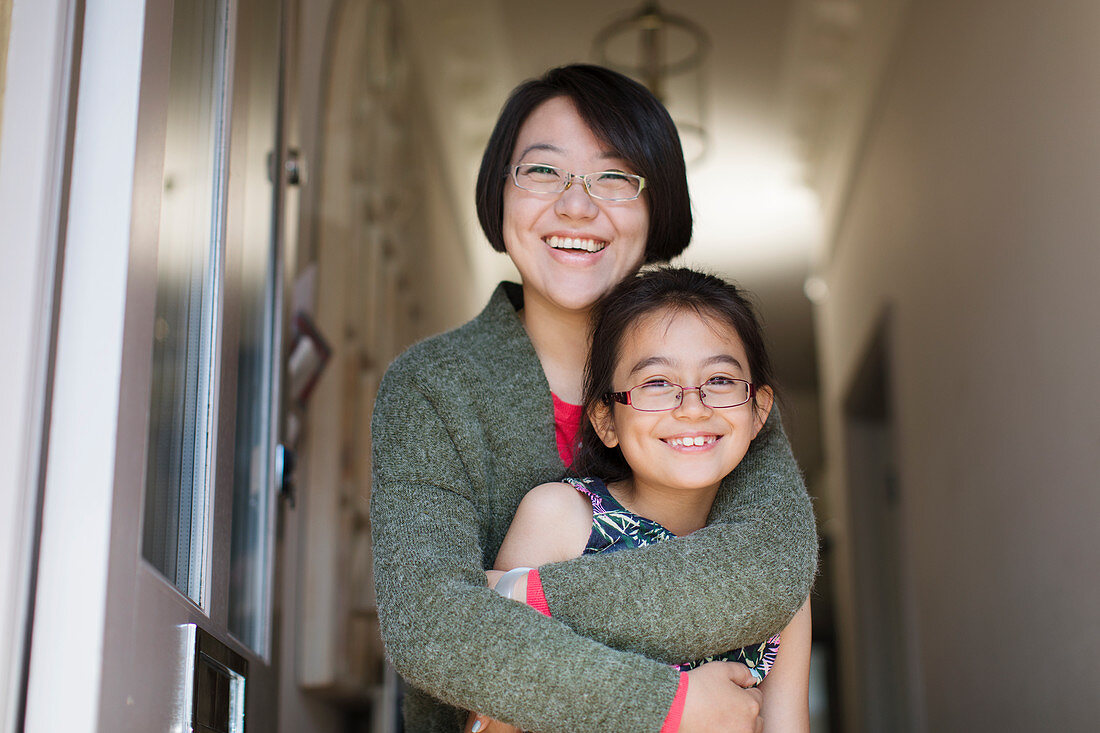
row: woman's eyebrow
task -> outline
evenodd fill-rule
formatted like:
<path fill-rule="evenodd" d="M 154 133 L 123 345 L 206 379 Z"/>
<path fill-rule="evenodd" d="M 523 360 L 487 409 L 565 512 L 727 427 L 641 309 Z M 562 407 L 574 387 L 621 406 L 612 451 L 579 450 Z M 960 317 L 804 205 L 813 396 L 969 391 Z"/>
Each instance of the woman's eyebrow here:
<path fill-rule="evenodd" d="M 560 154 L 564 154 L 564 150 L 554 145 L 547 143 L 536 143 L 529 146 L 523 151 L 519 157 L 522 161 L 531 151 L 545 151 Z"/>
<path fill-rule="evenodd" d="M 536 143 L 525 148 L 519 157 L 521 161 L 525 159 L 528 154 L 534 151 L 545 151 L 561 155 L 565 155 L 565 150 L 555 145 L 548 143 Z M 623 157 L 618 151 L 610 150 L 600 153 L 599 158 L 605 160 L 610 160 L 625 161 Z"/>

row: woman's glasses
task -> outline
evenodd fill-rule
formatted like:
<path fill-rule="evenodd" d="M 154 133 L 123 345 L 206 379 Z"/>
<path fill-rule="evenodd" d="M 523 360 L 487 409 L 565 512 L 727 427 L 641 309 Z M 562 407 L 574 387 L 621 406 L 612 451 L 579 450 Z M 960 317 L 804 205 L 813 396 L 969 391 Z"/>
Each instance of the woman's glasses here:
<path fill-rule="evenodd" d="M 576 179 L 583 183 L 588 194 L 594 198 L 609 201 L 630 201 L 638 198 L 645 185 L 645 177 L 616 171 L 603 171 L 580 175 L 549 165 L 530 163 L 521 163 L 512 167 L 511 176 L 515 185 L 522 189 L 536 193 L 559 194 L 565 191 Z"/>

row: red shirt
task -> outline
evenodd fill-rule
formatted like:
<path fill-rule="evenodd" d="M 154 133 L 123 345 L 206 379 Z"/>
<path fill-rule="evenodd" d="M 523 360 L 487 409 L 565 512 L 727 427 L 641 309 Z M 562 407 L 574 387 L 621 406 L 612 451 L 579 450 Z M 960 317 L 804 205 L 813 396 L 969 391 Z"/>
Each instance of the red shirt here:
<path fill-rule="evenodd" d="M 577 436 L 583 411 L 581 406 L 568 403 L 562 400 L 552 393 L 554 412 L 555 432 L 558 451 L 563 463 L 567 467 L 571 465 L 577 445 Z"/>

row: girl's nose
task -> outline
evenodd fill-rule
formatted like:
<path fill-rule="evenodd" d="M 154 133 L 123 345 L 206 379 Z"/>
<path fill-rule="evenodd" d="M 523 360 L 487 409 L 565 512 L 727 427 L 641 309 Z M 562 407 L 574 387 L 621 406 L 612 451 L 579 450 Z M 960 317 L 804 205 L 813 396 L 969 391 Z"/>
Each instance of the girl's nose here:
<path fill-rule="evenodd" d="M 583 181 L 578 178 L 573 178 L 565 190 L 560 194 L 556 204 L 557 211 L 563 216 L 574 219 L 587 219 L 594 218 L 599 211 L 598 207 L 587 191 Z"/>
<path fill-rule="evenodd" d="M 683 388 L 683 393 L 679 404 L 673 412 L 686 416 L 693 416 L 705 414 L 711 409 L 702 402 L 702 394 L 700 386 L 692 388 Z"/>

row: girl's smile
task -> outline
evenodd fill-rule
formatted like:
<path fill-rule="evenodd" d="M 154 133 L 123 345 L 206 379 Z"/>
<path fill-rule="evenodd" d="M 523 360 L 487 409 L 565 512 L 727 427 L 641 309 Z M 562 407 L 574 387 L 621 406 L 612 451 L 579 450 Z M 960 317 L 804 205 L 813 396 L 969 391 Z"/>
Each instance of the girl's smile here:
<path fill-rule="evenodd" d="M 702 448 L 709 449 L 722 436 L 714 435 L 686 435 L 669 438 L 664 438 L 664 442 L 674 447 L 681 448 L 685 450 Z"/>

